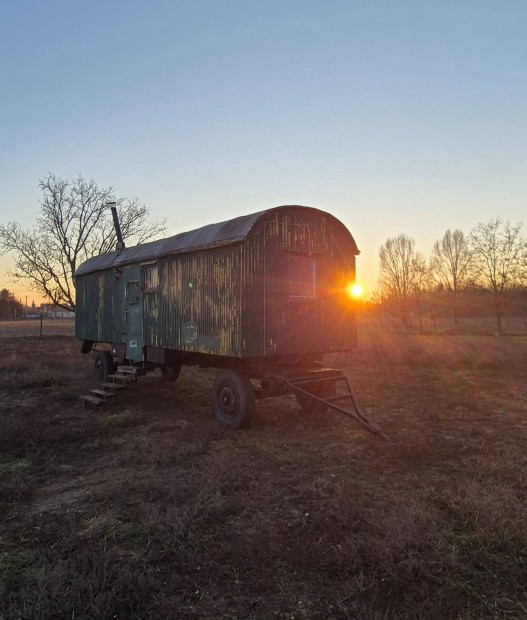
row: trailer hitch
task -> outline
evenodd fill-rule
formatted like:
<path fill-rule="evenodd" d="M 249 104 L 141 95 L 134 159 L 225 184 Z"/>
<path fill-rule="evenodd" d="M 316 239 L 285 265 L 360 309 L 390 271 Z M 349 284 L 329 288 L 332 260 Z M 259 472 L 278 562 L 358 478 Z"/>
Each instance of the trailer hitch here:
<path fill-rule="evenodd" d="M 300 396 L 325 405 L 333 410 L 357 421 L 368 431 L 388 442 L 392 443 L 390 439 L 378 425 L 364 414 L 359 407 L 356 395 L 347 376 L 340 370 L 324 368 L 305 373 L 301 375 L 275 377 L 284 382 L 290 392 Z M 326 395 L 316 394 L 317 386 L 322 386 L 334 385 L 333 395 Z M 344 387 L 344 393 L 338 394 L 336 388 L 339 383 Z"/>

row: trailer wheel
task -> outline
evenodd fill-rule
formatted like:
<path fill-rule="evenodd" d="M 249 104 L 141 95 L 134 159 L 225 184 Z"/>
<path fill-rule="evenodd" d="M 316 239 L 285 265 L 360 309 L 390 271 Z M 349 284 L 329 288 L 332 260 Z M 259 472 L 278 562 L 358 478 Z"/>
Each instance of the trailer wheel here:
<path fill-rule="evenodd" d="M 115 366 L 113 358 L 109 352 L 105 351 L 101 351 L 97 353 L 94 364 L 95 373 L 97 378 L 100 382 L 105 382 L 110 374 L 112 374 L 115 370 Z"/>
<path fill-rule="evenodd" d="M 174 365 L 172 366 L 161 366 L 161 374 L 163 379 L 167 381 L 176 381 L 180 375 L 181 371 L 181 365 Z"/>
<path fill-rule="evenodd" d="M 232 429 L 238 429 L 244 422 L 247 416 L 254 410 L 255 404 L 255 397 L 254 390 L 248 378 L 233 371 L 229 370 L 224 370 L 219 372 L 214 382 L 212 390 L 212 397 L 213 411 L 217 419 L 222 426 Z"/>
<path fill-rule="evenodd" d="M 303 411 L 307 413 L 323 413 L 328 409 L 328 405 L 324 403 L 315 400 L 306 395 L 297 393 L 295 396 L 298 404 Z M 305 385 L 305 389 L 320 398 L 325 398 L 334 396 L 336 391 L 334 382 L 328 382 L 323 383 L 309 384 Z"/>

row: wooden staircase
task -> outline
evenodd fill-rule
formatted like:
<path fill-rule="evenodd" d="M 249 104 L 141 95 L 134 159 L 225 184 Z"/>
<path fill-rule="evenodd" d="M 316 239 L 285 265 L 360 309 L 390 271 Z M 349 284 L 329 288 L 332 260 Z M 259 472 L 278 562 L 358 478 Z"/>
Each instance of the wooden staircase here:
<path fill-rule="evenodd" d="M 79 396 L 84 408 L 88 404 L 95 408 L 102 405 L 110 398 L 114 396 L 121 390 L 126 388 L 129 383 L 137 382 L 137 377 L 146 373 L 145 368 L 130 366 L 118 366 L 115 373 L 108 375 L 107 380 L 99 385 L 99 387 L 91 390 L 90 394 L 83 395 Z"/>

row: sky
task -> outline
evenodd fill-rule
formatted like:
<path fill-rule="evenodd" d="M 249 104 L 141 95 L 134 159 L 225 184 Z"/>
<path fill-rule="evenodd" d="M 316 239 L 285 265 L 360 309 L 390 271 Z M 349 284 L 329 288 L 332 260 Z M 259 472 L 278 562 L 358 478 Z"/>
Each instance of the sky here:
<path fill-rule="evenodd" d="M 376 287 L 379 248 L 388 238 L 404 233 L 415 239 L 417 248 L 426 254 L 447 229 L 469 230 L 495 217 L 523 223 L 527 190 L 527 2 L 523 0 L 295 0 L 103 0 L 0 0 L 0 220 L 32 228 L 39 213 L 39 180 L 50 172 L 64 179 L 82 175 L 104 187 L 113 186 L 117 196 L 136 197 L 150 208 L 153 220 L 166 219 L 167 236 L 283 204 L 302 204 L 330 212 L 347 226 L 358 244 L 357 277 L 368 293 Z M 12 285 L 5 274 L 13 259 L 4 256 L 0 260 L 0 286 L 32 297 L 27 285 Z"/>

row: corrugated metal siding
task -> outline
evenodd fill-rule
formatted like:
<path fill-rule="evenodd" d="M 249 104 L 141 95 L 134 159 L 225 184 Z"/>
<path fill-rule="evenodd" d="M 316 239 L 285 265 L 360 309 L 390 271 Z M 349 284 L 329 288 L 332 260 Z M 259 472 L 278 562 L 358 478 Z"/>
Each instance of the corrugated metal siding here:
<path fill-rule="evenodd" d="M 356 343 L 355 322 L 349 301 L 341 293 L 346 283 L 354 279 L 357 248 L 349 231 L 334 217 L 315 209 L 300 207 L 282 207 L 261 213 L 254 221 L 245 239 L 238 243 L 191 252 L 158 257 L 159 290 L 144 293 L 144 345 L 236 357 L 255 357 L 268 355 L 350 350 Z M 124 284 L 114 266 L 104 271 L 87 272 L 77 277 L 77 338 L 121 343 L 124 318 Z M 288 256 L 311 257 L 316 263 L 316 297 L 312 299 L 291 299 L 288 266 Z"/>
<path fill-rule="evenodd" d="M 355 246 L 347 229 L 334 218 L 327 218 L 312 210 L 292 209 L 285 211 L 276 211 L 271 219 L 260 224 L 258 241 L 255 234 L 249 236 L 248 242 L 257 241 L 251 246 L 253 279 L 259 279 L 260 289 L 265 288 L 263 294 L 256 289 L 249 316 L 262 316 L 262 327 L 255 329 L 259 322 L 247 320 L 245 341 L 251 344 L 244 349 L 256 355 L 291 354 L 329 351 L 350 350 L 356 343 L 356 329 L 351 303 L 342 293 L 346 283 L 355 278 Z M 288 256 L 311 257 L 315 262 L 316 291 L 314 299 L 291 299 L 288 272 Z M 258 251 L 261 260 L 254 260 Z"/>
<path fill-rule="evenodd" d="M 160 294 L 145 293 L 145 344 L 149 345 L 217 355 L 241 356 L 240 289 L 240 244 L 169 257 L 159 261 Z"/>
<path fill-rule="evenodd" d="M 264 279 L 265 269 L 263 228 L 260 226 L 253 230 L 249 239 L 241 246 L 240 257 L 240 271 L 242 280 L 241 331 L 242 336 L 241 347 L 243 357 L 257 357 L 265 355 L 265 331 L 264 327 L 265 321 L 265 288 Z"/>
<path fill-rule="evenodd" d="M 108 271 L 91 273 L 76 280 L 76 336 L 80 339 L 107 342 L 118 342 L 122 340 L 121 335 L 123 330 L 124 312 L 124 289 L 122 290 L 122 282 L 116 279 L 116 275 L 112 269 Z"/>

